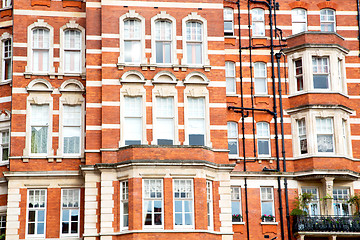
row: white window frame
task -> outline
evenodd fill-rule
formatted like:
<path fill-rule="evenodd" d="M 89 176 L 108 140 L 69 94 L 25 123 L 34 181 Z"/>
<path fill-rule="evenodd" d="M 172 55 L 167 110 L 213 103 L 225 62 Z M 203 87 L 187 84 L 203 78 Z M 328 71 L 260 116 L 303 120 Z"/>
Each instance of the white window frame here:
<path fill-rule="evenodd" d="M 0 214 L 0 237 L 1 235 L 6 233 L 6 216 L 7 218 L 6 214 Z"/>
<path fill-rule="evenodd" d="M 125 65 L 133 65 L 138 66 L 142 64 L 147 64 L 147 59 L 145 53 L 145 18 L 140 15 L 133 10 L 129 10 L 129 12 L 121 16 L 119 20 L 119 24 L 120 30 L 119 29 L 120 37 L 120 54 L 118 60 L 118 68 L 122 70 Z M 140 35 L 140 40 L 139 38 L 141 50 L 140 55 L 140 61 L 138 62 L 125 62 L 125 51 L 124 26 L 124 22 L 128 20 L 135 20 L 140 22 L 140 26 L 141 30 Z"/>
<path fill-rule="evenodd" d="M 242 211 L 241 194 L 241 187 L 239 186 L 232 186 L 231 189 L 231 194 L 232 218 L 232 222 L 234 223 L 239 222 L 243 222 L 242 216 L 243 218 Z M 235 221 L 234 222 L 233 217 L 236 213 L 234 213 L 233 205 L 236 205 L 234 204 L 238 205 L 239 211 L 239 213 L 237 213 L 241 216 L 241 220 L 239 221 Z M 235 189 L 237 189 L 236 193 L 235 190 Z"/>
<path fill-rule="evenodd" d="M 252 36 L 255 37 L 265 37 L 266 33 L 265 26 L 265 13 L 264 9 L 260 8 L 254 8 L 251 10 L 252 26 Z M 261 26 L 262 29 L 259 31 L 263 30 L 263 32 L 257 33 L 259 32 L 257 28 L 257 27 Z"/>
<path fill-rule="evenodd" d="M 150 59 L 150 64 L 154 64 L 162 66 L 167 66 L 178 65 L 178 60 L 176 52 L 176 41 L 177 43 L 176 34 L 176 19 L 170 15 L 165 12 L 167 11 L 161 11 L 160 13 L 155 16 L 151 18 L 151 37 L 152 35 L 151 42 L 151 50 L 152 56 Z M 157 63 L 156 54 L 156 43 L 157 41 L 168 42 L 170 43 L 170 63 Z M 165 21 L 170 23 L 172 25 L 170 26 L 171 32 L 171 39 L 169 40 L 156 40 L 156 23 L 160 21 Z"/>
<path fill-rule="evenodd" d="M 3 163 L 8 163 L 9 161 L 8 156 L 9 158 L 10 152 L 10 129 L 6 129 L 2 130 L 0 128 L 0 162 Z M 7 159 L 5 160 L 4 161 L 3 150 L 6 149 L 7 149 L 8 153 Z M 7 142 L 4 142 L 4 139 L 7 139 Z M 6 136 L 7 134 L 7 138 Z"/>
<path fill-rule="evenodd" d="M 225 63 L 225 67 L 226 85 L 226 93 L 227 95 L 236 94 L 236 70 L 235 63 L 230 61 L 226 61 Z"/>
<path fill-rule="evenodd" d="M 254 89 L 255 95 L 268 95 L 267 76 L 267 67 L 266 63 L 262 62 L 255 62 L 254 65 Z M 266 89 L 264 91 L 260 91 L 258 86 L 261 86 Z"/>
<path fill-rule="evenodd" d="M 51 132 L 51 129 L 49 129 L 49 124 L 51 120 L 49 115 L 50 109 L 50 108 L 49 104 L 30 104 L 31 111 L 30 120 L 31 138 L 30 143 L 31 147 L 33 144 L 32 133 L 33 126 L 34 128 L 38 127 L 42 128 L 46 128 L 47 132 L 46 130 L 46 152 L 32 152 L 32 147 L 31 148 L 30 153 L 34 155 L 46 155 L 48 154 L 49 144 L 51 136 L 49 133 Z M 47 114 L 48 116 L 47 123 L 41 124 L 33 124 L 32 121 L 34 115 L 33 111 L 35 110 L 33 109 L 39 106 L 47 108 Z M 42 143 L 41 141 L 40 143 Z"/>
<path fill-rule="evenodd" d="M 352 157 L 352 147 L 350 123 L 349 124 L 350 117 L 354 112 L 346 108 L 340 106 L 338 107 L 311 107 L 304 109 L 294 109 L 286 111 L 291 115 L 291 121 L 293 141 L 293 157 L 312 156 L 327 156 L 331 157 L 338 156 Z M 332 118 L 333 124 L 333 144 L 334 152 L 318 152 L 317 143 L 317 139 L 316 118 Z M 305 124 L 307 141 L 308 153 L 304 154 L 300 152 L 299 140 L 298 121 L 301 119 L 305 119 Z M 346 136 L 344 139 L 344 127 Z M 343 146 L 347 146 L 344 150 Z"/>
<path fill-rule="evenodd" d="M 302 94 L 309 92 L 320 93 L 341 93 L 347 95 L 347 90 L 345 62 L 345 57 L 347 53 L 348 53 L 346 49 L 341 48 L 329 47 L 324 47 L 321 46 L 317 47 L 313 47 L 305 48 L 285 54 L 287 54 L 289 70 L 289 92 L 290 96 Z M 328 58 L 328 73 L 324 73 L 328 75 L 328 89 L 314 88 L 314 83 L 313 79 L 314 73 L 313 64 L 312 62 L 313 58 Z M 303 79 L 304 83 L 303 90 L 299 91 L 298 92 L 297 87 L 295 61 L 300 59 L 302 59 Z M 341 60 L 341 64 L 337 63 Z M 340 71 L 342 72 L 338 71 L 340 66 Z"/>
<path fill-rule="evenodd" d="M 79 237 L 80 233 L 80 222 L 81 218 L 80 213 L 80 207 L 81 203 L 80 190 L 79 188 L 73 189 L 69 189 L 71 188 L 67 189 L 61 189 L 61 208 L 60 229 L 60 233 L 61 237 Z M 75 193 L 76 195 L 77 193 L 78 205 L 77 207 L 68 207 L 70 206 L 64 207 L 64 191 L 73 191 L 73 197 Z M 63 225 L 62 227 L 63 219 L 63 211 L 65 210 L 69 210 L 69 227 L 70 233 L 65 234 L 64 232 L 63 234 Z M 78 211 L 78 219 L 77 224 L 78 222 L 77 228 L 77 232 L 75 233 L 71 233 L 71 223 L 76 221 L 71 221 L 71 218 L 73 210 Z"/>
<path fill-rule="evenodd" d="M 72 79 L 63 82 L 59 90 L 62 95 L 59 100 L 60 104 L 59 109 L 59 143 L 57 151 L 57 156 L 61 157 L 72 158 L 81 158 L 84 156 L 85 142 L 84 138 L 85 134 L 85 100 L 82 94 L 85 92 L 85 88 L 80 81 Z M 79 153 L 64 153 L 64 127 L 78 127 L 80 130 L 80 138 Z M 71 107 L 78 106 L 80 109 L 80 125 L 70 125 L 66 126 L 64 122 L 65 113 L 64 111 L 66 105 Z"/>
<path fill-rule="evenodd" d="M 207 180 L 206 183 L 207 202 L 207 211 L 208 225 L 208 229 L 211 230 L 212 230 L 214 226 L 213 221 L 213 192 L 212 181 Z"/>
<path fill-rule="evenodd" d="M 60 28 L 60 56 L 58 72 L 59 74 L 67 76 L 77 76 L 82 75 L 80 76 L 84 77 L 86 72 L 85 63 L 85 45 L 86 41 L 85 36 L 85 28 L 80 25 L 74 21 L 72 19 L 71 21 Z M 80 32 L 81 44 L 80 48 L 75 50 L 76 49 L 68 49 L 68 50 L 72 51 L 76 51 L 80 52 L 80 58 L 81 62 L 79 68 L 80 71 L 74 71 L 72 72 L 66 71 L 65 66 L 65 51 L 68 51 L 65 48 L 65 32 L 68 30 L 73 30 L 78 31 Z"/>
<path fill-rule="evenodd" d="M 27 205 L 26 224 L 26 237 L 29 238 L 45 238 L 46 232 L 46 224 L 47 204 L 47 189 L 28 189 L 27 192 Z M 35 207 L 30 208 L 29 206 L 30 200 L 30 192 L 32 191 L 43 191 L 45 192 L 45 196 L 44 207 L 39 207 L 35 208 Z M 43 210 L 44 212 L 44 233 L 42 234 L 37 234 L 38 213 L 38 212 Z M 31 211 L 35 211 L 35 223 L 34 221 L 35 227 L 34 229 L 35 233 L 33 234 L 29 234 L 29 212 Z"/>
<path fill-rule="evenodd" d="M 187 124 L 188 126 L 185 131 L 186 131 L 186 138 L 188 145 L 197 145 L 195 144 L 191 144 L 190 141 L 190 135 L 202 135 L 198 132 L 194 133 L 190 131 L 191 122 L 198 120 L 202 120 L 204 127 L 202 134 L 204 135 L 203 140 L 204 138 L 204 147 L 206 144 L 207 135 L 206 126 L 206 101 L 205 97 L 188 97 L 186 98 L 187 108 Z M 204 115 L 202 116 L 191 116 L 190 113 L 190 106 L 189 99 L 202 99 L 203 105 L 203 111 Z"/>
<path fill-rule="evenodd" d="M 12 39 L 10 38 L 7 39 L 2 41 L 2 77 L 3 81 L 11 81 L 12 79 Z M 10 78 L 6 78 L 6 70 L 9 69 L 10 69 Z M 5 44 L 10 41 L 10 45 Z M 10 49 L 6 51 L 6 48 L 10 48 Z M 5 54 L 8 53 L 8 54 L 6 57 Z M 8 64 L 5 62 L 9 62 Z M 7 68 L 5 67 L 8 66 Z"/>
<path fill-rule="evenodd" d="M 304 73 L 303 62 L 302 58 L 300 58 L 293 61 L 294 66 L 294 70 L 295 76 L 294 74 L 295 81 L 296 91 L 299 92 L 304 90 L 305 81 L 304 77 Z M 302 64 L 299 66 L 296 65 L 297 61 L 298 62 Z M 298 69 L 299 71 L 299 72 L 297 71 Z M 298 83 L 301 82 L 301 84 Z"/>
<path fill-rule="evenodd" d="M 194 190 L 193 179 L 173 179 L 173 204 L 174 208 L 173 215 L 174 229 L 194 229 L 195 223 L 194 203 Z M 191 212 L 190 212 L 192 216 L 191 217 L 192 225 L 183 225 L 185 224 L 180 225 L 176 225 L 175 222 L 176 211 L 175 210 L 175 202 L 177 201 L 181 201 L 182 207 L 182 209 L 184 209 L 184 201 L 191 201 L 192 205 Z M 175 197 L 176 191 L 175 186 L 176 188 L 176 181 L 182 182 L 180 181 L 185 181 L 188 183 L 190 183 L 191 191 L 191 197 L 185 197 L 181 198 L 181 196 L 178 198 Z M 185 212 L 183 211 L 181 213 L 182 219 L 182 223 L 185 223 Z"/>
<path fill-rule="evenodd" d="M 329 57 L 326 56 L 322 57 L 317 57 L 313 56 L 312 58 L 313 74 L 313 85 L 314 89 L 321 91 L 331 90 L 330 73 L 330 68 Z M 315 88 L 315 84 L 316 76 L 322 76 L 320 75 L 327 76 L 327 86 L 326 88 L 320 87 L 322 88 L 318 87 Z"/>
<path fill-rule="evenodd" d="M 308 205 L 308 209 L 306 209 L 310 212 L 308 212 L 309 216 L 315 216 L 320 215 L 320 208 L 319 195 L 319 191 L 317 187 L 306 186 L 301 188 L 301 193 L 305 193 L 304 192 L 313 194 L 313 198 L 310 201 Z M 312 206 L 316 206 L 316 212 L 312 211 Z"/>
<path fill-rule="evenodd" d="M 123 180 L 125 181 L 120 181 L 120 231 L 123 231 L 128 230 L 129 220 L 129 187 L 128 180 Z M 127 204 L 128 208 L 127 206 L 128 211 L 126 215 L 124 212 L 125 207 L 124 206 L 124 205 Z M 127 227 L 125 224 L 124 218 L 127 217 Z"/>
<path fill-rule="evenodd" d="M 24 74 L 26 78 L 30 78 L 30 75 L 47 75 L 54 76 L 55 74 L 54 59 L 53 54 L 54 56 L 54 30 L 52 26 L 51 26 L 42 19 L 38 19 L 38 21 L 28 26 L 27 33 L 27 39 L 29 39 L 29 43 L 27 49 L 27 65 L 25 68 L 25 72 Z M 35 71 L 33 67 L 34 54 L 33 53 L 33 31 L 37 29 L 45 29 L 49 31 L 49 57 L 48 70 L 46 71 Z"/>
<path fill-rule="evenodd" d="M 350 197 L 350 190 L 349 188 L 339 187 L 333 187 L 333 207 L 334 215 L 337 216 L 347 216 L 351 215 L 351 207 L 349 203 L 347 201 Z M 340 192 L 338 191 L 342 191 L 342 193 L 339 194 L 343 196 L 343 198 L 341 199 L 337 199 L 336 195 Z M 338 208 L 339 214 L 336 214 L 336 206 L 338 206 Z M 344 206 L 347 206 L 347 212 L 346 214 L 346 209 L 344 209 Z M 348 194 L 344 193 L 345 190 L 347 193 Z M 337 191 L 337 192 L 335 195 L 335 191 Z"/>
<path fill-rule="evenodd" d="M 307 10 L 302 8 L 296 8 L 291 10 L 292 16 L 292 34 L 296 34 L 307 31 Z M 298 28 L 299 25 L 304 25 L 303 30 L 304 28 L 303 32 L 300 27 L 300 32 Z M 304 13 L 306 14 L 299 14 L 300 12 Z M 302 18 L 302 16 L 305 16 L 305 19 Z"/>
<path fill-rule="evenodd" d="M 271 157 L 271 141 L 270 128 L 270 124 L 267 122 L 259 122 L 256 124 L 257 134 L 257 147 L 258 157 Z M 260 154 L 259 147 L 259 141 L 267 141 L 268 143 L 268 150 L 269 154 Z M 267 126 L 267 135 L 259 135 L 259 129 L 260 125 L 265 126 Z"/>
<path fill-rule="evenodd" d="M 335 147 L 334 128 L 334 119 L 331 117 L 321 118 L 323 117 L 316 117 L 315 119 L 316 123 L 315 128 L 316 126 L 316 133 L 317 139 L 316 143 L 317 151 L 318 154 L 323 154 L 327 153 L 327 154 L 331 153 L 335 153 Z M 332 151 L 327 151 L 326 149 L 323 151 L 319 151 L 319 148 L 321 148 L 321 146 L 319 146 L 319 137 L 321 136 L 329 136 L 331 137 L 332 145 Z M 324 124 L 327 124 L 330 120 L 330 132 L 326 131 L 322 131 L 324 128 Z M 328 128 L 326 125 L 325 128 Z M 320 127 L 321 129 L 318 128 Z"/>
<path fill-rule="evenodd" d="M 82 155 L 83 145 L 83 105 L 78 104 L 76 105 L 63 104 L 63 113 L 62 120 L 63 118 L 62 127 L 63 129 L 61 130 L 65 131 L 65 128 L 78 128 L 79 130 L 79 145 L 78 154 L 77 152 L 71 153 L 65 153 L 65 140 L 64 131 L 62 134 L 62 140 L 61 140 L 63 144 L 63 153 L 66 157 L 66 155 L 70 156 L 73 155 L 77 156 Z M 78 118 L 79 124 L 65 124 L 65 109 L 68 107 L 78 107 L 80 111 Z"/>
<path fill-rule="evenodd" d="M 144 87 L 145 81 L 144 76 L 140 72 L 134 71 L 128 71 L 123 74 L 121 79 L 122 87 L 120 90 L 120 136 L 119 147 L 125 146 L 125 131 L 126 127 L 125 118 L 126 114 L 125 109 L 125 97 L 141 97 L 141 124 L 142 122 L 141 131 L 142 135 L 141 144 L 148 144 L 146 136 L 146 91 Z M 132 139 L 127 139 L 130 140 Z"/>
<path fill-rule="evenodd" d="M 336 11 L 332 9 L 326 8 L 320 10 L 320 23 L 321 31 L 324 32 L 336 32 Z M 327 24 L 332 24 L 333 26 L 334 31 L 326 31 L 322 28 L 324 27 L 323 24 L 329 25 Z M 329 20 L 329 17 L 333 16 L 328 14 L 330 12 L 334 13 L 333 14 L 334 20 Z M 323 16 L 325 19 L 322 20 Z"/>
<path fill-rule="evenodd" d="M 239 151 L 238 130 L 238 124 L 237 122 L 229 121 L 227 122 L 227 126 L 228 132 L 227 130 L 228 142 L 229 156 L 235 156 L 235 157 L 239 155 Z M 230 143 L 234 144 L 235 142 L 236 146 L 236 153 L 231 153 L 231 151 L 229 148 Z"/>
<path fill-rule="evenodd" d="M 53 89 L 51 85 L 48 81 L 41 79 L 35 79 L 29 83 L 26 89 L 29 93 L 29 96 L 27 97 L 26 116 L 26 139 L 25 148 L 22 154 L 26 157 L 37 157 L 54 156 L 54 152 L 52 144 L 52 140 L 53 128 L 52 130 L 53 122 L 53 99 L 51 95 Z M 31 121 L 32 109 L 31 105 L 49 105 L 48 118 L 47 153 L 31 153 Z"/>
<path fill-rule="evenodd" d="M 302 118 L 297 120 L 298 135 L 299 145 L 299 152 L 301 155 L 308 154 L 308 143 L 307 139 L 306 124 L 305 118 Z M 304 153 L 302 153 L 302 151 L 303 147 L 304 147 Z M 306 143 L 302 143 L 303 140 Z M 304 144 L 307 146 L 303 146 Z"/>
<path fill-rule="evenodd" d="M 266 222 L 274 222 L 276 221 L 275 214 L 274 197 L 274 188 L 272 187 L 260 187 L 260 191 L 261 207 L 261 216 L 264 215 L 263 210 L 263 202 L 270 202 L 272 203 L 271 207 L 272 205 L 272 216 L 274 216 L 274 217 L 273 221 L 263 221 Z M 269 190 L 270 188 L 271 190 L 271 197 L 270 199 L 266 198 L 263 198 L 263 189 Z"/>
<path fill-rule="evenodd" d="M 152 103 L 156 103 L 154 105 L 155 109 L 153 109 L 154 119 L 154 136 L 155 144 L 158 145 L 165 145 L 163 144 L 159 144 L 159 139 L 160 141 L 159 134 L 159 130 L 163 130 L 164 129 L 162 125 L 159 120 L 163 120 L 172 121 L 172 129 L 169 130 L 172 132 L 173 139 L 165 139 L 168 140 L 172 140 L 172 144 L 164 144 L 167 145 L 175 145 L 176 141 L 175 126 L 177 123 L 174 121 L 176 120 L 175 113 L 177 111 L 175 108 L 175 97 L 171 96 L 155 96 L 155 101 Z M 171 99 L 172 103 L 171 104 L 172 112 L 168 115 L 161 113 L 159 113 L 159 109 L 161 104 L 162 103 L 158 102 L 166 99 Z"/>
<path fill-rule="evenodd" d="M 210 62 L 208 58 L 208 43 L 207 39 L 208 35 L 207 26 L 207 20 L 199 15 L 195 12 L 192 12 L 186 17 L 182 19 L 182 24 L 183 50 L 183 57 L 181 61 L 181 65 L 185 66 L 194 67 L 204 67 L 206 68 L 210 66 Z M 189 22 L 196 22 L 201 24 L 202 28 L 202 39 L 201 41 L 202 45 L 202 49 L 201 64 L 189 64 L 188 62 L 187 49 L 187 43 L 189 42 L 187 39 L 187 29 L 186 24 Z"/>
<path fill-rule="evenodd" d="M 228 36 L 234 36 L 234 9 L 229 7 L 224 7 L 224 33 L 225 37 Z M 231 25 L 231 30 L 226 30 L 225 27 L 226 23 L 232 24 Z"/>
<path fill-rule="evenodd" d="M 2 64 L 0 70 L 1 71 L 0 74 L 1 74 L 0 83 L 4 83 L 11 82 L 12 78 L 12 71 L 13 63 L 12 58 L 13 52 L 13 48 L 12 44 L 13 40 L 11 34 L 7 32 L 4 32 L 0 37 L 1 46 L 0 49 L 0 54 L 2 58 Z M 5 42 L 7 41 L 10 40 L 11 44 L 11 57 L 7 59 L 10 59 L 11 77 L 9 79 L 5 79 L 5 74 L 6 76 L 5 69 L 5 56 L 4 58 L 5 52 Z"/>
<path fill-rule="evenodd" d="M 143 219 L 142 217 L 143 228 L 150 228 L 163 229 L 164 225 L 164 196 L 163 179 L 143 179 Z M 151 202 L 152 207 L 151 218 L 151 224 L 149 225 L 145 225 L 145 222 L 147 214 L 147 209 L 145 209 L 145 202 L 147 201 Z M 155 212 L 154 210 L 155 206 L 154 205 L 155 201 L 161 201 L 161 212 Z M 155 195 L 153 198 L 150 194 L 150 196 L 146 196 L 146 182 L 150 183 L 149 184 L 149 192 L 151 195 L 151 190 L 154 190 Z M 155 225 L 155 215 L 158 215 L 156 214 L 161 214 L 161 225 Z M 160 189 L 154 189 L 157 187 L 152 187 L 151 184 L 154 183 L 156 184 L 160 183 Z M 157 195 L 159 191 L 156 190 L 160 190 L 160 194 L 162 196 L 158 197 Z"/>
<path fill-rule="evenodd" d="M 12 0 L 3 0 L 2 3 L 2 8 L 11 8 L 12 6 Z"/>

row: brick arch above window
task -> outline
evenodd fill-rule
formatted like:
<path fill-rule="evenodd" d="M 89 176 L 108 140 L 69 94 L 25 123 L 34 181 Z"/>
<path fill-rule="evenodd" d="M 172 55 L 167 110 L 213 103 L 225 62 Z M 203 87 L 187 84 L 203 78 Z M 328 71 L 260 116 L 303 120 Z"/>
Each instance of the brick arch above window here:
<path fill-rule="evenodd" d="M 192 72 L 186 76 L 184 80 L 184 84 L 192 84 L 190 83 L 197 84 L 209 84 L 210 81 L 209 80 L 206 76 L 206 75 L 200 72 Z"/>
<path fill-rule="evenodd" d="M 160 71 L 155 75 L 153 79 L 153 83 L 172 83 L 176 84 L 177 83 L 177 79 L 174 74 L 168 71 Z"/>
<path fill-rule="evenodd" d="M 146 80 L 143 74 L 140 72 L 133 70 L 129 71 L 128 71 L 123 74 L 120 79 L 120 82 L 127 82 L 132 83 L 130 82 L 139 83 L 145 83 Z"/>
<path fill-rule="evenodd" d="M 323 1 L 325 2 L 321 2 L 316 5 L 320 8 L 319 9 L 329 8 L 335 10 L 337 9 L 338 5 L 336 3 L 328 1 Z"/>
<path fill-rule="evenodd" d="M 289 5 L 291 9 L 298 8 L 302 8 L 308 10 L 309 8 L 309 4 L 304 2 L 297 1 L 289 3 Z"/>
<path fill-rule="evenodd" d="M 53 91 L 53 87 L 52 86 L 47 80 L 43 79 L 36 79 L 32 81 L 31 81 L 26 88 L 27 91 L 29 92 L 33 91 L 40 92 L 51 92 Z"/>
<path fill-rule="evenodd" d="M 85 92 L 85 88 L 81 82 L 77 80 L 73 79 L 71 79 L 62 83 L 59 89 L 60 92 Z"/>

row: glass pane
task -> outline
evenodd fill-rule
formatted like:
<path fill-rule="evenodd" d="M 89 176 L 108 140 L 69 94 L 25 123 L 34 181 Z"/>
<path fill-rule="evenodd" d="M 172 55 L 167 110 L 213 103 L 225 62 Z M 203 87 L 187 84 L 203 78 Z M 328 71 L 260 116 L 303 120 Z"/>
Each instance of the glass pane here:
<path fill-rule="evenodd" d="M 255 81 L 255 93 L 258 94 L 267 94 L 267 92 L 266 79 L 258 78 L 256 78 Z"/>
<path fill-rule="evenodd" d="M 317 136 L 318 152 L 334 152 L 333 145 L 333 136 L 331 135 L 319 135 Z"/>
<path fill-rule="evenodd" d="M 238 148 L 237 141 L 230 141 L 229 139 L 228 144 L 229 154 L 234 154 L 234 155 L 238 154 Z"/>
<path fill-rule="evenodd" d="M 175 225 L 182 225 L 183 224 L 182 221 L 182 214 L 180 213 L 176 213 L 175 216 Z"/>
<path fill-rule="evenodd" d="M 175 212 L 182 212 L 182 201 L 175 201 Z"/>
<path fill-rule="evenodd" d="M 192 201 L 184 201 L 184 212 L 192 212 Z"/>
<path fill-rule="evenodd" d="M 313 75 L 314 87 L 316 89 L 329 89 L 328 76 L 328 74 L 320 75 L 322 74 L 315 74 Z"/>
<path fill-rule="evenodd" d="M 30 222 L 34 222 L 35 220 L 35 211 L 29 211 L 28 217 L 28 221 Z"/>
<path fill-rule="evenodd" d="M 258 151 L 259 155 L 268 155 L 270 154 L 269 149 L 269 141 L 267 140 L 258 140 Z"/>
<path fill-rule="evenodd" d="M 154 221 L 155 225 L 162 225 L 162 223 L 161 214 L 155 214 L 154 217 Z"/>
<path fill-rule="evenodd" d="M 62 233 L 65 234 L 69 233 L 69 223 L 67 222 L 62 222 Z"/>
<path fill-rule="evenodd" d="M 29 223 L 28 226 L 28 234 L 35 234 L 35 223 Z"/>
<path fill-rule="evenodd" d="M 78 232 L 78 222 L 72 222 L 71 225 L 71 233 L 74 234 Z"/>
<path fill-rule="evenodd" d="M 69 221 L 69 210 L 63 210 L 62 215 L 62 221 Z"/>
<path fill-rule="evenodd" d="M 45 217 L 44 213 L 45 215 L 45 211 L 43 210 L 38 210 L 38 221 L 40 222 L 44 222 Z"/>
<path fill-rule="evenodd" d="M 185 216 L 185 225 L 192 225 L 192 213 L 186 213 Z"/>
<path fill-rule="evenodd" d="M 44 223 L 38 223 L 37 226 L 37 234 L 44 234 Z"/>
<path fill-rule="evenodd" d="M 232 215 L 240 214 L 240 202 L 238 201 L 232 201 Z"/>
<path fill-rule="evenodd" d="M 273 202 L 262 202 L 261 205 L 262 215 L 273 215 Z"/>

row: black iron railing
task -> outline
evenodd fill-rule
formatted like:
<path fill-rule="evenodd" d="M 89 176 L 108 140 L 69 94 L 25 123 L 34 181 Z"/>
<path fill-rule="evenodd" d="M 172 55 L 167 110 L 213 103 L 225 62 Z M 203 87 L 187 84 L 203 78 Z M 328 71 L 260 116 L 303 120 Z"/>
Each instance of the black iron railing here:
<path fill-rule="evenodd" d="M 360 232 L 360 216 L 327 216 L 321 215 L 323 216 L 294 216 L 293 229 L 293 233 L 302 232 Z"/>

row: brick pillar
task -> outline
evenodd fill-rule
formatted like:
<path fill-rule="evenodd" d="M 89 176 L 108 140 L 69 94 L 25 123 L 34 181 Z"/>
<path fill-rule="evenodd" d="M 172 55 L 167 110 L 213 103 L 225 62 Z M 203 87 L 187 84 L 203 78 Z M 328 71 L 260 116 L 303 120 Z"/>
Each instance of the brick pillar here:
<path fill-rule="evenodd" d="M 61 189 L 59 188 L 49 188 L 47 191 L 47 197 L 46 218 L 46 226 L 60 226 L 60 222 L 61 194 Z M 46 227 L 46 238 L 59 238 L 60 236 L 60 227 Z"/>
<path fill-rule="evenodd" d="M 141 230 L 142 228 L 142 218 L 143 220 L 142 213 L 142 179 L 140 178 L 132 178 L 128 180 L 129 190 L 129 230 Z"/>
<path fill-rule="evenodd" d="M 194 203 L 195 229 L 208 229 L 207 222 L 207 205 L 206 184 L 206 179 L 200 178 L 194 178 Z"/>
<path fill-rule="evenodd" d="M 164 196 L 164 229 L 166 230 L 173 229 L 173 224 L 174 226 L 173 219 L 173 191 L 172 178 L 164 178 L 163 183 L 164 181 L 164 190 L 163 188 Z"/>

